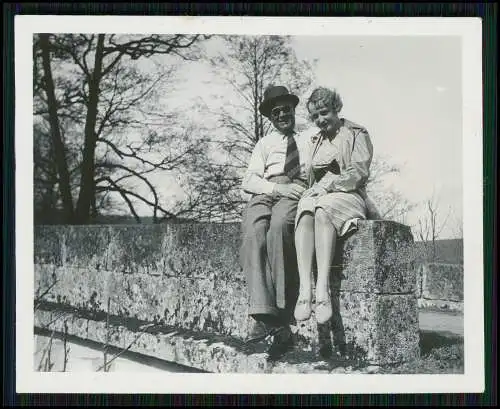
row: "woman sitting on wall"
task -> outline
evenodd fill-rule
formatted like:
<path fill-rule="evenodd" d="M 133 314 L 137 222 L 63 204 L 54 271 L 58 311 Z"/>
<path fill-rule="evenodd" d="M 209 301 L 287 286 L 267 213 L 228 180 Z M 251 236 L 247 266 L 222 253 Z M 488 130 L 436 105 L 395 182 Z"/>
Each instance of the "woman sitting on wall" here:
<path fill-rule="evenodd" d="M 365 128 L 338 116 L 343 104 L 341 98 L 335 90 L 320 87 L 313 91 L 307 102 L 307 107 L 310 118 L 321 130 L 311 140 L 311 152 L 308 165 L 310 174 L 309 187 L 304 193 L 299 203 L 296 219 L 295 239 L 300 281 L 300 290 L 294 314 L 298 322 L 310 318 L 312 307 L 312 284 L 314 257 L 316 257 L 317 275 L 315 305 L 315 316 L 318 323 L 325 323 L 332 317 L 332 308 L 330 290 L 330 274 L 337 238 L 341 237 L 354 228 L 358 219 L 379 218 L 375 208 L 366 195 L 365 186 L 369 176 L 373 153 L 373 149 L 369 134 Z"/>

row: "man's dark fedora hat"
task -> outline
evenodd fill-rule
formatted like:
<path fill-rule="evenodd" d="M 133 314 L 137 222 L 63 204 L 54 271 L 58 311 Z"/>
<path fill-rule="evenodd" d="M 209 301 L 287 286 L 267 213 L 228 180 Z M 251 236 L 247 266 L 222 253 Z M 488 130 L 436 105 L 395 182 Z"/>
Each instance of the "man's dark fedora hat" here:
<path fill-rule="evenodd" d="M 286 87 L 282 86 L 269 86 L 264 92 L 264 98 L 263 102 L 259 105 L 259 110 L 262 115 L 269 117 L 272 108 L 277 102 L 290 101 L 296 107 L 299 102 L 299 98 L 295 95 L 291 94 Z"/>

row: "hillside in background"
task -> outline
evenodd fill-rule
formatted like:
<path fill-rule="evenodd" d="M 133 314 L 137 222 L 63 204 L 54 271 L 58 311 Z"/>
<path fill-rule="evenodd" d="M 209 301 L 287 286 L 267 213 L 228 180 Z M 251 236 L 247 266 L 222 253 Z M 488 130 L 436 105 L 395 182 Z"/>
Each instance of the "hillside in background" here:
<path fill-rule="evenodd" d="M 437 258 L 433 262 L 455 264 L 463 264 L 463 239 L 448 239 L 444 240 L 437 240 L 435 244 L 437 248 L 436 251 Z M 426 246 L 431 246 L 433 243 L 415 242 L 416 262 L 432 261 L 426 255 Z"/>

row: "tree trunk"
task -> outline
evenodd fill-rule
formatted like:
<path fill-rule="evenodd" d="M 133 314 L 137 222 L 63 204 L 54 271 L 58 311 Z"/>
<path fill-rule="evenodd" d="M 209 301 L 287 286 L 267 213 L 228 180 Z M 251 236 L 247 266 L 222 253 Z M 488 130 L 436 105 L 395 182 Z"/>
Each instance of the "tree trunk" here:
<path fill-rule="evenodd" d="M 50 46 L 48 34 L 40 34 L 40 49 L 41 47 L 45 84 L 45 89 L 47 97 L 47 101 L 52 140 L 55 156 L 55 160 L 59 177 L 59 188 L 63 205 L 64 215 L 64 222 L 69 224 L 73 222 L 74 214 L 73 203 L 70 184 L 70 177 L 67 164 L 64 144 L 61 135 L 57 110 L 57 103 L 55 95 L 55 90 L 50 61 Z"/>
<path fill-rule="evenodd" d="M 253 46 L 253 71 L 254 81 L 253 85 L 254 85 L 253 93 L 254 115 L 254 125 L 255 143 L 257 143 L 262 136 L 259 132 L 259 115 L 260 115 L 258 102 L 258 77 L 257 54 L 257 50 L 256 41 L 254 41 Z"/>
<path fill-rule="evenodd" d="M 95 221 L 97 218 L 99 214 L 97 206 L 97 200 L 95 192 L 95 184 L 94 182 L 94 186 L 91 205 L 91 219 L 92 223 L 95 223 Z"/>
<path fill-rule="evenodd" d="M 87 111 L 84 135 L 85 139 L 81 175 L 80 190 L 76 213 L 76 219 L 79 224 L 88 224 L 90 220 L 91 208 L 95 194 L 94 184 L 96 139 L 95 130 L 97 119 L 97 111 L 100 91 L 99 87 L 101 78 L 104 46 L 104 34 L 99 34 L 98 37 L 95 58 L 94 68 L 88 80 L 89 84 L 89 90 Z"/>

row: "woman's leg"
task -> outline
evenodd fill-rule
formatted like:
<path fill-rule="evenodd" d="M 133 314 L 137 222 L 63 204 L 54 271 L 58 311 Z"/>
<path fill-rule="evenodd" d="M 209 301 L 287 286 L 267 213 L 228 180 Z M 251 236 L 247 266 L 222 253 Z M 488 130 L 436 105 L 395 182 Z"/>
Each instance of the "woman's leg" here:
<path fill-rule="evenodd" d="M 317 208 L 315 215 L 315 245 L 317 265 L 316 302 L 316 318 L 318 322 L 323 323 L 329 320 L 332 315 L 332 311 L 330 295 L 330 275 L 332 264 L 334 258 L 337 233 L 335 228 L 322 208 Z"/>
<path fill-rule="evenodd" d="M 300 217 L 295 232 L 295 242 L 300 283 L 298 299 L 295 310 L 295 318 L 300 321 L 308 319 L 311 313 L 312 285 L 312 273 L 314 257 L 314 217 L 312 213 L 308 212 L 304 212 Z"/>

